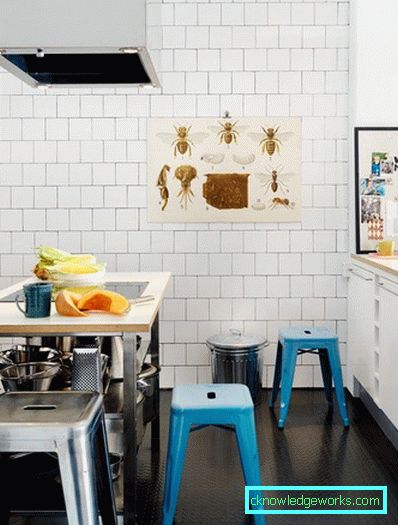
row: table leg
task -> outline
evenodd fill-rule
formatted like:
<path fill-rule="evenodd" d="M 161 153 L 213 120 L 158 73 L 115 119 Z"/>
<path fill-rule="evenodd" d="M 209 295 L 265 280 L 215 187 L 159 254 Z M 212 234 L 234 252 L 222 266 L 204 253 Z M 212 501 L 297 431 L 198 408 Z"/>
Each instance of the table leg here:
<path fill-rule="evenodd" d="M 0 504 L 0 523 L 5 525 L 9 523 L 10 515 L 10 506 L 12 485 L 14 485 L 12 476 L 11 461 L 9 458 L 9 454 L 0 453 L 0 473 L 1 471 L 0 486 L 1 497 Z"/>
<path fill-rule="evenodd" d="M 151 451 L 160 451 L 160 409 L 159 411 L 160 396 L 159 387 L 156 391 L 154 394 L 155 398 L 155 406 L 157 410 L 157 414 L 155 419 L 151 423 Z M 159 365 L 159 316 L 157 315 L 151 328 L 151 341 L 150 345 L 151 355 L 151 362 L 156 365 Z"/>
<path fill-rule="evenodd" d="M 111 472 L 109 465 L 108 458 L 109 455 L 104 417 L 101 415 L 97 430 L 94 438 L 95 448 L 95 455 L 97 479 L 97 490 L 98 504 L 100 511 L 103 525 L 117 525 L 117 520 Z"/>
<path fill-rule="evenodd" d="M 136 433 L 136 359 L 137 339 L 136 334 L 123 334 L 123 421 L 124 465 L 124 486 L 123 490 L 124 498 L 124 525 L 136 525 L 136 495 L 137 475 L 136 446 L 137 442 Z"/>

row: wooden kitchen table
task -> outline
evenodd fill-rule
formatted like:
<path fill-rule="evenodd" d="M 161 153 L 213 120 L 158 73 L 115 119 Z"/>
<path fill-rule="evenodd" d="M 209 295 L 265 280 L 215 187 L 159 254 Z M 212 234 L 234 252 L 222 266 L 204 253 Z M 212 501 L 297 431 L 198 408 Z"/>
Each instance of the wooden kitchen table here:
<path fill-rule="evenodd" d="M 92 313 L 86 317 L 65 317 L 57 314 L 53 304 L 51 316 L 47 318 L 29 319 L 20 312 L 12 301 L 14 294 L 21 291 L 23 285 L 36 279 L 30 278 L 0 291 L 0 337 L 69 336 L 117 336 L 123 338 L 123 411 L 120 415 L 123 419 L 123 446 L 124 450 L 123 489 L 124 498 L 123 507 L 124 525 L 136 525 L 136 490 L 137 476 L 136 453 L 136 379 L 137 333 L 148 333 L 150 337 L 148 348 L 152 363 L 159 364 L 159 332 L 158 313 L 171 273 L 117 272 L 119 273 L 107 273 L 105 286 L 118 290 L 140 285 L 144 288 L 141 295 L 154 295 L 154 301 L 133 306 L 127 314 L 122 316 L 108 314 Z M 151 424 L 151 441 L 152 449 L 159 450 L 159 416 Z M 105 394 L 105 408 L 107 412 L 107 394 Z"/>

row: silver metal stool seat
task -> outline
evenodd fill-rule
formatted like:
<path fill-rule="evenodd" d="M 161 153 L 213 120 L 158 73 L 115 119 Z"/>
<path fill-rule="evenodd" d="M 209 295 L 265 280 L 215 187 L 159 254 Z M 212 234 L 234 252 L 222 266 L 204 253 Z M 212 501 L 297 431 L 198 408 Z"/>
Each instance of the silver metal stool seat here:
<path fill-rule="evenodd" d="M 117 521 L 115 508 L 112 482 L 108 459 L 108 450 L 105 430 L 102 397 L 99 393 L 77 392 L 22 392 L 0 395 L 0 453 L 31 452 L 55 452 L 58 456 L 67 516 L 69 525 L 99 525 L 99 512 L 101 513 L 103 525 L 116 525 Z"/>

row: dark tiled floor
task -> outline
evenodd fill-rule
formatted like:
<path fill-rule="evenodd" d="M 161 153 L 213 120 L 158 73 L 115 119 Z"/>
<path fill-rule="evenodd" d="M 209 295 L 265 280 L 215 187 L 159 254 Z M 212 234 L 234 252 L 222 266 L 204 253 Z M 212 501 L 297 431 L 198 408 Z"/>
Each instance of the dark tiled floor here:
<path fill-rule="evenodd" d="M 328 417 L 323 392 L 298 390 L 293 393 L 291 409 L 285 430 L 279 432 L 272 415 L 264 402 L 257 410 L 257 425 L 263 482 L 270 485 L 387 485 L 389 493 L 389 512 L 387 516 L 268 516 L 268 525 L 396 525 L 398 521 L 398 454 L 370 417 L 361 402 L 350 399 L 349 403 L 352 420 L 351 430 L 345 432 L 336 414 Z M 250 518 L 243 516 L 243 481 L 234 434 L 218 428 L 209 428 L 191 434 L 175 525 L 245 525 L 251 523 Z M 160 457 L 151 457 L 147 436 L 139 455 L 139 525 L 160 525 L 160 515 L 167 440 L 170 392 L 162 392 L 161 399 L 162 423 L 162 447 Z M 25 525 L 50 523 L 55 525 L 61 522 L 53 520 L 20 521 L 12 520 L 12 525 Z"/>

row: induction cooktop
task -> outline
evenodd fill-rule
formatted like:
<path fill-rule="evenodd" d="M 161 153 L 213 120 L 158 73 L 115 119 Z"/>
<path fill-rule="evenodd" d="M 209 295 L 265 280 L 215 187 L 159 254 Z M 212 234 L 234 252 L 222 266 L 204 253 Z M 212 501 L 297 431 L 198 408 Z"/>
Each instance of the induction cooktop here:
<path fill-rule="evenodd" d="M 110 290 L 119 293 L 123 295 L 129 299 L 135 299 L 141 296 L 148 284 L 148 282 L 111 282 L 107 283 L 105 283 L 97 286 L 97 288 Z M 23 292 L 22 288 L 7 296 L 0 298 L 0 302 L 14 302 L 17 295 L 22 294 Z"/>

